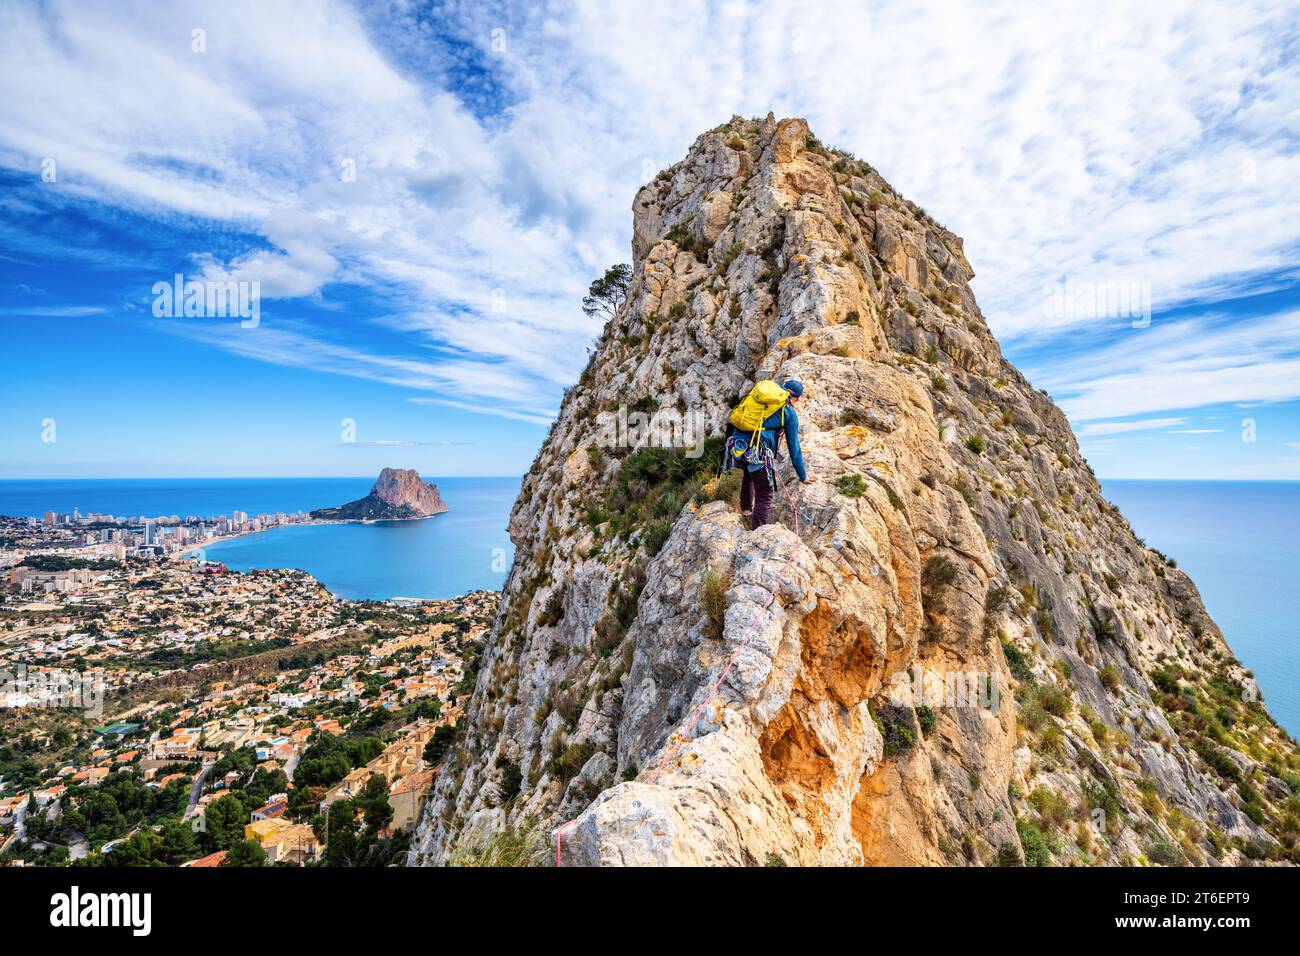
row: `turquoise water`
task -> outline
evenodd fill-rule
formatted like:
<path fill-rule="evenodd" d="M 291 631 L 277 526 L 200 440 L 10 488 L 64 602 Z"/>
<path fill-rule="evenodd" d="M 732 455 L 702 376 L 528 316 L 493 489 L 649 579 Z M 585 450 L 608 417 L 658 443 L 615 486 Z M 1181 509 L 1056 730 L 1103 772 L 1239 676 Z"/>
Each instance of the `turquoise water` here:
<path fill-rule="evenodd" d="M 256 568 L 296 568 L 309 572 L 339 597 L 383 599 L 395 597 L 446 598 L 477 589 L 501 589 L 514 554 L 506 530 L 509 513 L 519 492 L 520 478 L 434 478 L 450 511 L 419 521 L 281 527 L 207 546 L 203 556 L 240 571 Z M 367 494 L 373 478 L 332 478 L 328 479 L 236 479 L 0 481 L 0 515 L 41 516 L 47 509 L 69 514 L 72 508 L 121 516 L 149 515 L 212 516 L 240 510 L 253 514 L 281 511 L 293 512 L 340 504 Z"/>
<path fill-rule="evenodd" d="M 1293 736 L 1300 736 L 1300 591 L 1297 564 L 1300 557 L 1300 482 L 1229 482 L 1104 480 L 1103 491 L 1120 508 L 1140 538 L 1177 561 L 1198 586 L 1207 608 L 1238 658 L 1255 673 L 1269 711 Z"/>

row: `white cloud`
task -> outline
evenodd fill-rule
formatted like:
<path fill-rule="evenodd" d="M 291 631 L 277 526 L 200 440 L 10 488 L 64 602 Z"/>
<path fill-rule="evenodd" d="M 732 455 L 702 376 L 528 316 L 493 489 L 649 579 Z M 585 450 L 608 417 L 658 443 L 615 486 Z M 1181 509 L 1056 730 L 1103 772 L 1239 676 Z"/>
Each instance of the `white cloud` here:
<path fill-rule="evenodd" d="M 1078 430 L 1079 438 L 1146 430 L 1161 429 L 1171 426 L 1184 423 L 1186 419 L 1178 418 L 1160 418 L 1121 422 L 1096 422 L 1085 425 Z"/>
<path fill-rule="evenodd" d="M 0 129 L 0 164 L 35 173 L 43 156 L 58 158 L 62 196 L 262 235 L 264 243 L 219 259 L 209 247 L 190 250 L 206 275 L 261 280 L 265 298 L 311 296 L 335 280 L 369 285 L 394 302 L 385 324 L 406 339 L 379 356 L 302 327 L 255 348 L 235 337 L 211 336 L 214 345 L 251 356 L 429 390 L 457 389 L 456 402 L 545 421 L 595 329 L 577 307 L 586 282 L 611 262 L 628 259 L 631 196 L 648 174 L 679 159 L 694 137 L 733 114 L 806 115 L 823 140 L 854 151 L 966 239 L 981 302 L 995 332 L 1014 344 L 1117 321 L 1045 314 L 1045 288 L 1057 280 L 1150 282 L 1155 309 L 1240 288 L 1244 276 L 1294 271 L 1300 180 L 1300 73 L 1288 65 L 1298 12 L 1286 3 L 1146 5 L 1090 0 L 1033 6 L 1014 2 L 820 3 L 815 14 L 797 3 L 480 5 L 446 6 L 434 16 L 410 6 L 248 3 L 6 3 L 0 14 L 0 79 L 10 91 Z M 1121 417 L 1220 401 L 1271 401 L 1300 395 L 1300 358 L 1273 350 L 1225 361 L 1199 346 L 1150 336 L 1173 363 L 1106 346 L 1095 365 L 1047 370 L 1078 420 Z M 191 52 L 191 29 L 205 28 L 207 53 Z M 490 48 L 499 27 L 505 51 Z"/>
<path fill-rule="evenodd" d="M 1241 318 L 1207 315 L 1176 322 L 1158 323 L 1147 329 L 1133 330 L 1072 360 L 1057 360 L 1031 371 L 1031 378 L 1054 395 L 1074 423 L 1157 412 L 1180 410 L 1221 403 L 1278 402 L 1300 398 L 1300 312 L 1295 310 L 1261 318 Z"/>
<path fill-rule="evenodd" d="M 91 306 L 34 306 L 32 307 L 10 307 L 0 308 L 0 315 L 9 316 L 55 318 L 73 318 L 100 315 L 106 311 L 103 307 Z"/>

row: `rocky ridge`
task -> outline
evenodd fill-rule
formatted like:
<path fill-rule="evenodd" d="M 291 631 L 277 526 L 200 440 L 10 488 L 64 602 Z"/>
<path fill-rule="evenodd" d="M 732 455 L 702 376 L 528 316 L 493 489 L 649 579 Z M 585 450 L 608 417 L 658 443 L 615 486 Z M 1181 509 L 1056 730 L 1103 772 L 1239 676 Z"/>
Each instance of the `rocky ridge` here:
<path fill-rule="evenodd" d="M 400 469 L 385 467 L 367 496 L 334 508 L 317 509 L 311 512 L 311 517 L 329 520 L 404 520 L 424 518 L 448 511 L 436 485 L 422 480 L 415 469 Z"/>
<path fill-rule="evenodd" d="M 408 862 L 427 865 L 514 848 L 541 862 L 560 823 L 563 861 L 574 864 L 1225 864 L 1298 858 L 1300 759 L 1175 562 L 1144 545 L 1102 493 L 1061 411 L 1004 359 L 967 284 L 974 275 L 959 238 L 895 192 L 870 165 L 821 145 L 801 119 L 733 120 L 699 137 L 686 156 L 635 197 L 632 282 L 527 476 L 509 523 L 517 554 L 459 738 L 421 821 Z M 809 386 L 800 408 L 805 456 L 820 482 L 803 490 L 799 536 L 788 496 L 779 523 L 749 533 L 734 508 L 735 480 L 714 477 L 715 436 L 700 459 L 683 449 L 608 447 L 602 417 L 631 408 L 659 418 L 703 409 L 716 437 L 728 409 L 759 377 L 798 377 Z M 735 664 L 712 701 L 708 689 L 734 655 Z"/>

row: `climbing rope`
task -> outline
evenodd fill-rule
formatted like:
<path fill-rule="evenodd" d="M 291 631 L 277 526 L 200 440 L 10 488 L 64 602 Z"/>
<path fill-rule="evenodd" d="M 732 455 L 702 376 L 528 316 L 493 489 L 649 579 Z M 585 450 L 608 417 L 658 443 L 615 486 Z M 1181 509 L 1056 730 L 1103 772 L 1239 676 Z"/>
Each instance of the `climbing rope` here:
<path fill-rule="evenodd" d="M 740 654 L 748 644 L 761 618 L 773 604 L 778 590 L 791 566 L 797 549 L 792 547 L 774 580 L 764 604 L 755 614 L 743 636 L 730 656 L 724 668 L 710 683 L 705 699 L 696 709 L 684 729 L 671 733 L 666 742 L 669 746 L 646 781 L 653 785 L 670 762 L 676 758 L 703 714 L 718 696 L 722 685 L 738 659 Z M 576 823 L 576 818 L 563 824 L 554 831 L 557 867 L 562 866 L 561 843 L 563 834 Z M 803 495 L 801 489 L 798 498 L 793 500 L 793 523 L 795 536 L 800 539 L 800 507 Z M 786 491 L 778 469 L 774 469 L 783 497 Z"/>

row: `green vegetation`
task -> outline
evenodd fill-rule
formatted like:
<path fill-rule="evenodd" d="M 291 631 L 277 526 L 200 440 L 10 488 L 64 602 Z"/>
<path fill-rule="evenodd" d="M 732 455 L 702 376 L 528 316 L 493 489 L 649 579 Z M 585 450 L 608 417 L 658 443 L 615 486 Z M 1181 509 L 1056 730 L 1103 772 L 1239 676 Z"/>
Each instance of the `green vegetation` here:
<path fill-rule="evenodd" d="M 734 261 L 744 250 L 744 245 L 738 242 L 733 242 L 727 247 L 722 256 L 720 263 L 720 269 L 724 272 L 729 268 Z"/>
<path fill-rule="evenodd" d="M 1118 669 L 1112 664 L 1107 664 L 1098 670 L 1098 676 L 1102 684 L 1109 692 L 1114 693 L 1120 685 L 1120 681 Z"/>
<path fill-rule="evenodd" d="M 700 589 L 700 602 L 707 624 L 707 632 L 714 640 L 720 640 L 724 633 L 726 605 L 726 594 L 731 585 L 732 578 L 730 572 L 722 573 L 709 568 L 704 574 Z"/>
<path fill-rule="evenodd" d="M 538 618 L 537 624 L 542 627 L 550 627 L 556 625 L 562 620 L 564 612 L 565 587 L 558 587 L 552 593 Z"/>
<path fill-rule="evenodd" d="M 253 867 L 266 865 L 266 855 L 259 841 L 252 839 L 246 839 L 238 842 L 231 848 L 221 865 L 227 867 Z"/>
<path fill-rule="evenodd" d="M 925 704 L 921 704 L 916 706 L 915 710 L 918 724 L 923 734 L 927 736 L 934 730 L 937 725 L 937 716 L 932 708 Z"/>
<path fill-rule="evenodd" d="M 946 613 L 946 591 L 956 577 L 957 567 L 947 556 L 934 555 L 927 561 L 922 573 L 922 586 L 923 606 L 927 619 L 923 630 L 927 639 L 934 640 L 942 636 L 942 628 L 936 616 Z"/>
<path fill-rule="evenodd" d="M 1089 808 L 1102 811 L 1109 825 L 1113 823 L 1118 824 L 1123 814 L 1123 804 L 1113 783 L 1109 781 L 1098 782 L 1091 780 L 1084 780 L 1081 785 L 1086 803 Z"/>
<path fill-rule="evenodd" d="M 148 787 L 140 776 L 132 769 L 113 772 L 94 788 L 79 787 L 69 790 L 63 801 L 64 811 L 59 821 L 61 832 L 75 831 L 81 833 L 94 846 L 123 836 L 134 827 L 153 825 L 182 812 L 188 800 L 188 779 L 176 780 L 159 790 Z"/>
<path fill-rule="evenodd" d="M 1154 841 L 1148 848 L 1146 855 L 1149 861 L 1164 866 L 1178 866 L 1187 864 L 1186 856 L 1183 850 L 1179 847 L 1162 838 Z"/>
<path fill-rule="evenodd" d="M 1058 849 L 1054 841 L 1029 819 L 1021 818 L 1016 821 L 1017 830 L 1024 853 L 1024 865 L 1036 867 L 1050 866 L 1053 853 Z"/>
<path fill-rule="evenodd" d="M 947 556 L 935 555 L 930 558 L 924 567 L 922 575 L 922 588 L 935 599 L 941 598 L 946 590 L 955 580 L 957 573 L 957 567 Z"/>
<path fill-rule="evenodd" d="M 684 251 L 689 251 L 694 247 L 696 240 L 694 233 L 688 226 L 683 223 L 679 223 L 671 228 L 664 238 L 675 243 L 678 247 Z"/>
<path fill-rule="evenodd" d="M 884 740 L 884 752 L 886 757 L 894 757 L 909 751 L 916 743 L 913 715 L 910 709 L 889 704 L 876 710 L 872 708 L 872 717 Z"/>
<path fill-rule="evenodd" d="M 1049 830 L 1059 829 L 1067 823 L 1073 815 L 1068 801 L 1055 791 L 1044 787 L 1038 787 L 1029 794 L 1028 801 L 1033 808 L 1038 812 L 1041 824 Z"/>
<path fill-rule="evenodd" d="M 371 776 L 362 792 L 350 798 L 337 800 L 328 807 L 328 829 L 323 818 L 313 821 L 313 828 L 321 838 L 327 833 L 329 837 L 324 861 L 327 866 L 346 867 L 374 867 L 389 866 L 403 859 L 409 847 L 409 837 L 405 834 L 383 836 L 394 812 L 388 800 L 388 781 L 381 773 Z"/>
<path fill-rule="evenodd" d="M 1055 684 L 1044 684 L 1039 687 L 1036 696 L 1037 702 L 1047 713 L 1059 718 L 1064 718 L 1072 712 L 1073 702 L 1071 696 L 1067 690 Z"/>
<path fill-rule="evenodd" d="M 546 771 L 565 783 L 573 779 L 595 752 L 594 746 L 589 742 L 570 744 L 550 759 L 546 766 Z"/>
<path fill-rule="evenodd" d="M 86 559 L 54 554 L 31 554 L 24 558 L 20 566 L 44 572 L 55 572 L 78 569 L 95 570 L 113 570 L 123 567 L 120 562 L 110 559 Z"/>
<path fill-rule="evenodd" d="M 1094 638 L 1100 643 L 1113 642 L 1117 640 L 1119 632 L 1119 626 L 1114 612 L 1098 608 L 1090 599 L 1087 604 L 1090 625 Z"/>
<path fill-rule="evenodd" d="M 532 867 L 545 865 L 550 860 L 551 848 L 545 833 L 541 832 L 535 821 L 527 821 L 518 826 L 505 826 L 495 831 L 480 844 L 473 846 L 458 846 L 448 858 L 448 867 Z"/>
<path fill-rule="evenodd" d="M 612 319 L 626 297 L 632 276 L 632 269 L 629 264 L 621 263 L 608 268 L 604 275 L 590 283 L 588 294 L 583 300 L 582 306 L 584 313 L 590 317 L 602 317 Z"/>
<path fill-rule="evenodd" d="M 1209 740 L 1202 739 L 1195 742 L 1194 748 L 1199 757 L 1221 777 L 1230 782 L 1237 782 L 1241 780 L 1241 773 L 1236 763 L 1228 756 L 1226 752 Z"/>
<path fill-rule="evenodd" d="M 867 485 L 863 477 L 856 473 L 848 473 L 838 477 L 836 481 L 837 490 L 846 497 L 855 498 L 861 497 L 866 491 Z"/>
<path fill-rule="evenodd" d="M 648 557 L 653 557 L 665 541 L 672 522 L 686 504 L 699 493 L 711 478 L 721 455 L 722 439 L 715 437 L 706 441 L 700 457 L 689 457 L 687 449 L 646 448 L 633 452 L 621 464 L 618 473 L 601 502 L 587 502 L 586 516 L 589 526 L 600 535 L 620 538 L 628 543 L 637 532 L 644 532 L 638 543 L 644 545 Z M 646 528 L 655 518 L 664 523 L 656 529 Z"/>
<path fill-rule="evenodd" d="M 503 802 L 510 802 L 522 789 L 523 775 L 518 765 L 502 757 L 497 758 L 496 765 L 501 771 L 501 781 L 499 787 Z"/>
<path fill-rule="evenodd" d="M 1176 695 L 1181 693 L 1181 686 L 1176 673 L 1166 667 L 1153 670 L 1150 675 L 1153 685 L 1164 694 Z"/>
<path fill-rule="evenodd" d="M 426 744 L 423 753 L 423 758 L 428 766 L 435 767 L 441 763 L 447 751 L 456 738 L 456 729 L 450 725 L 444 724 L 436 728 L 432 736 Z"/>
<path fill-rule="evenodd" d="M 382 753 L 384 746 L 383 741 L 376 737 L 338 737 L 322 733 L 305 752 L 295 772 L 294 786 L 289 795 L 287 814 L 295 820 L 311 820 L 319 813 L 319 804 L 327 790 L 356 768 L 364 765 Z"/>

